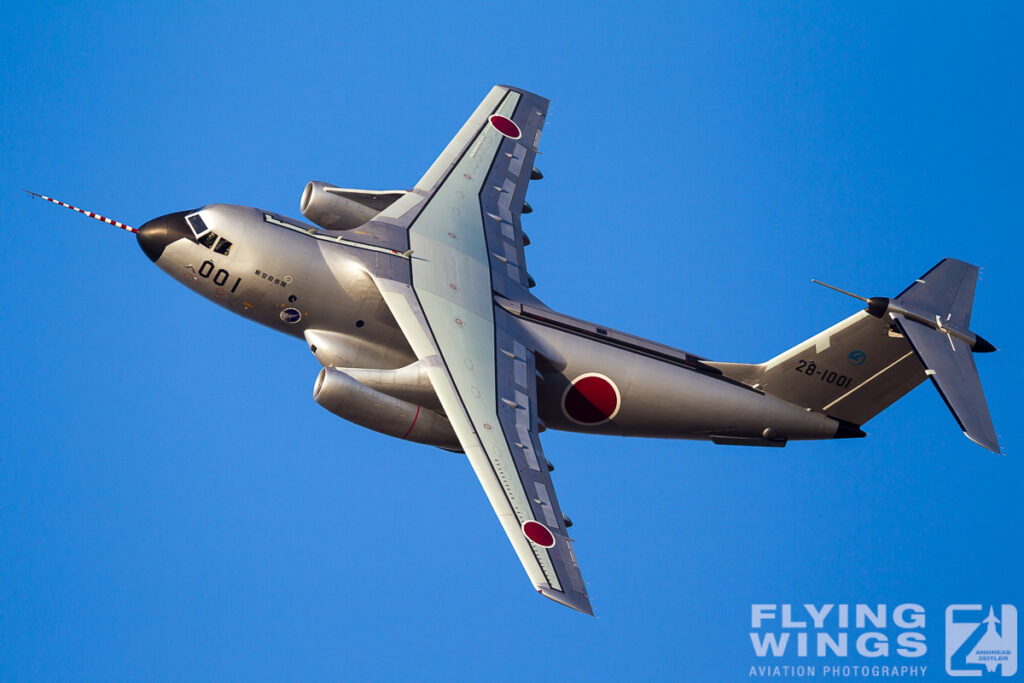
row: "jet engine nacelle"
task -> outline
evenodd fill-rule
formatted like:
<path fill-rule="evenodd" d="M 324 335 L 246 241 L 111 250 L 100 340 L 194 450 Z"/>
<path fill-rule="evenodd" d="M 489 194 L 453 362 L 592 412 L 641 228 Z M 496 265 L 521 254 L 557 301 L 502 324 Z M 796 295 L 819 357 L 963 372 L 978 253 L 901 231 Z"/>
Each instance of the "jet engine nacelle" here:
<path fill-rule="evenodd" d="M 405 194 L 405 191 L 382 191 L 347 189 L 312 180 L 304 189 L 300 203 L 300 210 L 304 216 L 324 229 L 341 231 L 353 229 L 366 223 Z"/>
<path fill-rule="evenodd" d="M 320 371 L 314 386 L 314 399 L 322 406 L 331 412 L 358 425 L 392 436 L 449 450 L 461 451 L 461 446 L 447 418 L 433 410 L 387 395 L 362 384 L 343 372 L 334 368 L 325 368 Z"/>

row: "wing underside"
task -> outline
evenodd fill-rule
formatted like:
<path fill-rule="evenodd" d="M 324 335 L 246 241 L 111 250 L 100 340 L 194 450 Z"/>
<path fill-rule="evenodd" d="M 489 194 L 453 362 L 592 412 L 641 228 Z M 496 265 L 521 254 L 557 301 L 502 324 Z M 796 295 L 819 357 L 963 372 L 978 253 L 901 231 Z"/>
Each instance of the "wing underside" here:
<path fill-rule="evenodd" d="M 499 86 L 493 89 L 412 192 L 376 218 L 408 229 L 411 256 L 402 268 L 392 265 L 387 276 L 375 275 L 378 287 L 417 356 L 423 361 L 436 393 L 489 500 L 535 588 L 545 596 L 585 613 L 592 611 L 538 437 L 535 358 L 526 335 L 521 334 L 514 319 L 494 304 L 494 291 L 512 299 L 528 297 L 520 215 L 548 101 L 526 92 Z"/>

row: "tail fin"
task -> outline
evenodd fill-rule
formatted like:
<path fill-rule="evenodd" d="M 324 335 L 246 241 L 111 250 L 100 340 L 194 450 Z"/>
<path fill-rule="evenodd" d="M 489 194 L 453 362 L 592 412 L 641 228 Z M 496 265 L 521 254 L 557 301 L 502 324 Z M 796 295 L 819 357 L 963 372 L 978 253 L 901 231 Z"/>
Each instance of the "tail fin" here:
<path fill-rule="evenodd" d="M 930 376 L 967 437 L 997 454 L 1000 449 L 971 353 L 996 350 L 988 342 L 968 330 L 978 270 L 974 265 L 946 258 L 894 299 L 872 298 L 865 309 L 764 363 L 754 365 L 731 363 L 704 362 L 721 370 L 727 376 L 794 403 L 858 426 L 862 425 Z"/>

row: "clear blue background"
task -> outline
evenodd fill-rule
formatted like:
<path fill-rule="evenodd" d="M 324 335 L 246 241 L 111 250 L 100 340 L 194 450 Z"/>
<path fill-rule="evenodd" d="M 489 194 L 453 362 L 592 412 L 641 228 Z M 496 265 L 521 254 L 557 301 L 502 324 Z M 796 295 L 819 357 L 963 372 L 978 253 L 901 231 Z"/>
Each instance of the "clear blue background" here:
<path fill-rule="evenodd" d="M 851 7 L 734 3 L 273 4 L 22 3 L 5 6 L 0 61 L 2 411 L 0 417 L 0 678 L 7 680 L 657 679 L 743 680 L 756 660 L 749 640 L 751 602 L 917 602 L 928 608 L 927 656 L 911 662 L 942 678 L 944 606 L 962 601 L 1024 604 L 1022 552 L 1021 346 L 1022 14 L 1021 4 L 848 3 Z M 300 191 L 311 178 L 353 187 L 410 188 L 494 83 L 514 83 L 553 99 L 538 164 L 546 179 L 531 185 L 528 260 L 540 297 L 555 308 L 721 360 L 761 361 L 857 310 L 856 302 L 810 284 L 811 276 L 869 295 L 893 295 L 945 256 L 985 266 L 972 322 L 1001 351 L 977 359 L 1006 458 L 990 454 L 964 438 L 936 392 L 925 384 L 867 425 L 868 439 L 746 450 L 708 444 L 544 434 L 562 506 L 574 518 L 578 553 L 599 619 L 584 617 L 535 595 L 464 458 L 377 435 L 333 417 L 310 398 L 318 365 L 302 343 L 246 322 L 199 298 L 152 266 L 129 235 L 20 193 L 29 188 L 136 225 L 158 215 L 214 202 L 242 203 L 297 216 Z"/>

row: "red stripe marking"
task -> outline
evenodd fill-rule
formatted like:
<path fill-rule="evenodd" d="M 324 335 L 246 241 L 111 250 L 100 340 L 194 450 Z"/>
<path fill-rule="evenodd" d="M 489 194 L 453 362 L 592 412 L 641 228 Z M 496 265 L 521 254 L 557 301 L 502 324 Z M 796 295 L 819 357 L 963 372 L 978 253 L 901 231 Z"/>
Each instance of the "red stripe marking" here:
<path fill-rule="evenodd" d="M 402 438 L 404 439 L 408 437 L 416 423 L 421 410 L 421 406 L 417 406 L 417 411 L 412 422 L 408 430 Z"/>

